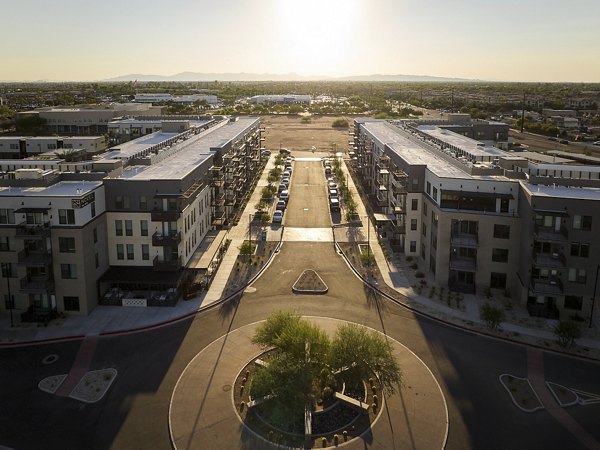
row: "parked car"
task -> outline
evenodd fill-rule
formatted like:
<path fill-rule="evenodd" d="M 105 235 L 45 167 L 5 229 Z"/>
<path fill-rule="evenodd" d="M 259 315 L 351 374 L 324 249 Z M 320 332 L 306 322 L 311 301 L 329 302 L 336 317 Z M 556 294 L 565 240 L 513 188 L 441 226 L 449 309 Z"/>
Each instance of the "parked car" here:
<path fill-rule="evenodd" d="M 281 223 L 282 221 L 283 216 L 283 212 L 278 210 L 276 210 L 273 215 L 273 223 Z"/>
<path fill-rule="evenodd" d="M 592 145 L 596 146 L 600 146 L 600 141 L 596 141 L 592 143 L 594 144 Z"/>
<path fill-rule="evenodd" d="M 289 187 L 290 179 L 289 177 L 284 177 L 283 179 L 282 177 L 281 183 L 287 186 L 285 187 L 287 188 Z"/>
<path fill-rule="evenodd" d="M 279 195 L 279 199 L 281 200 L 285 200 L 287 203 L 287 201 L 289 198 L 289 192 L 286 188 L 286 190 L 283 190 Z"/>
<path fill-rule="evenodd" d="M 549 137 L 548 140 L 552 141 L 556 141 L 559 140 L 555 137 Z"/>
<path fill-rule="evenodd" d="M 281 192 L 287 189 L 288 189 L 288 185 L 287 185 L 283 183 L 281 183 L 280 185 L 279 183 L 278 190 L 278 194 L 281 194 Z"/>
<path fill-rule="evenodd" d="M 338 198 L 330 198 L 329 203 L 330 211 L 333 212 L 338 212 L 340 211 L 340 207 L 339 200 Z"/>
<path fill-rule="evenodd" d="M 279 154 L 284 154 L 289 155 L 291 151 L 286 148 L 280 148 L 279 152 L 281 153 Z"/>
<path fill-rule="evenodd" d="M 560 138 L 559 143 L 568 145 L 569 143 L 570 142 L 566 139 L 561 139 Z"/>
<path fill-rule="evenodd" d="M 329 197 L 332 198 L 339 198 L 338 192 L 337 189 L 329 189 Z"/>
<path fill-rule="evenodd" d="M 329 181 L 328 184 L 328 189 L 337 189 L 338 187 L 337 183 L 336 183 L 333 181 Z"/>
<path fill-rule="evenodd" d="M 286 207 L 286 201 L 284 200 L 280 200 L 277 202 L 276 209 L 277 210 L 284 211 Z"/>
<path fill-rule="evenodd" d="M 271 151 L 266 149 L 262 149 L 264 150 L 261 150 L 261 156 L 263 157 L 267 157 L 271 156 Z"/>
<path fill-rule="evenodd" d="M 283 172 L 282 177 L 285 178 L 289 178 L 291 175 L 290 171 L 287 170 Z"/>
<path fill-rule="evenodd" d="M 331 172 L 331 168 L 330 166 L 326 166 L 325 169 L 325 174 L 327 175 L 331 175 L 332 171 Z"/>

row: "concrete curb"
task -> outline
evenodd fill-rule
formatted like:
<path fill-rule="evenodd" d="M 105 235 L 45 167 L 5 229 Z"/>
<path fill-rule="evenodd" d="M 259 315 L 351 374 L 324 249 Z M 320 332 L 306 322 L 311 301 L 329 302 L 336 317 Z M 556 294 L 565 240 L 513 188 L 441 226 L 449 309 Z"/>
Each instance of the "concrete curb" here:
<path fill-rule="evenodd" d="M 600 359 L 584 355 L 577 355 L 555 349 L 551 349 L 537 344 L 529 343 L 506 337 L 494 335 L 481 330 L 477 330 L 466 326 L 450 322 L 430 314 L 426 312 L 420 311 L 400 300 L 394 298 L 388 294 L 382 291 L 376 286 L 370 283 L 351 263 L 336 241 L 337 252 L 341 255 L 351 269 L 355 274 L 365 285 L 369 285 L 374 291 L 396 304 L 408 310 L 417 315 L 421 316 L 438 323 L 466 332 L 479 336 L 495 339 L 514 344 L 538 349 L 560 355 L 588 361 L 598 362 Z M 396 291 L 398 295 L 406 299 L 410 298 L 397 291 L 389 285 L 387 286 Z"/>
<path fill-rule="evenodd" d="M 226 297 L 213 303 L 178 317 L 155 323 L 138 327 L 127 329 L 100 332 L 97 336 L 106 337 L 136 333 L 171 325 L 178 322 L 183 321 L 221 305 L 241 294 L 244 290 L 258 279 L 269 266 L 275 255 L 279 252 L 283 242 L 281 237 L 279 243 L 269 258 L 267 262 L 245 285 Z M 58 342 L 84 339 L 86 335 L 74 335 L 72 336 L 64 336 L 53 338 L 42 339 L 5 343 L 0 343 L 0 348 L 15 348 L 35 345 L 56 343 Z"/>

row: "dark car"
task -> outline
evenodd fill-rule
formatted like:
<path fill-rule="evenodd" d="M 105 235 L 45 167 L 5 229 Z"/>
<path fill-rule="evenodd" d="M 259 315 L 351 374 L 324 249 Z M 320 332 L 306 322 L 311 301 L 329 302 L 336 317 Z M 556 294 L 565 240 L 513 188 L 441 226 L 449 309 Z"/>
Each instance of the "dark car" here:
<path fill-rule="evenodd" d="M 285 200 L 280 200 L 277 202 L 276 209 L 277 210 L 284 211 L 286 207 L 286 203 Z"/>

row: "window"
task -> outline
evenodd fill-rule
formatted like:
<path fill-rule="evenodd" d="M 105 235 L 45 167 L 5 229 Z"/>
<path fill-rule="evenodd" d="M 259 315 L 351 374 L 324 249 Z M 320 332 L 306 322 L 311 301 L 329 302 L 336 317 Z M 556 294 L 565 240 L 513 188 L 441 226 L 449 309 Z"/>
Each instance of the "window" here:
<path fill-rule="evenodd" d="M 579 311 L 582 309 L 583 301 L 583 296 L 567 295 L 566 294 L 565 299 L 564 308 Z"/>
<path fill-rule="evenodd" d="M 510 225 L 506 225 L 496 224 L 494 226 L 494 238 L 503 239 L 509 239 L 510 237 Z"/>
<path fill-rule="evenodd" d="M 79 297 L 75 296 L 64 296 L 63 298 L 64 306 L 64 310 L 67 311 L 79 311 L 80 309 L 79 301 Z"/>
<path fill-rule="evenodd" d="M 2 276 L 5 278 L 16 278 L 17 274 L 17 271 L 13 269 L 15 268 L 13 263 L 2 263 L 1 268 Z"/>
<path fill-rule="evenodd" d="M 492 261 L 495 262 L 500 262 L 504 263 L 508 262 L 508 249 L 493 248 L 492 251 Z"/>
<path fill-rule="evenodd" d="M 143 244 L 141 245 L 142 249 L 142 260 L 149 260 L 149 245 L 147 244 Z"/>
<path fill-rule="evenodd" d="M 410 229 L 414 231 L 417 230 L 417 219 L 411 219 L 411 222 Z"/>
<path fill-rule="evenodd" d="M 120 260 L 124 260 L 124 245 L 122 244 L 117 244 L 117 259 Z"/>
<path fill-rule="evenodd" d="M 96 213 L 95 202 L 92 202 L 90 206 L 91 208 L 91 217 L 95 217 L 96 215 Z"/>
<path fill-rule="evenodd" d="M 437 197 L 438 191 L 436 187 L 433 187 L 433 193 L 432 197 L 437 203 Z"/>
<path fill-rule="evenodd" d="M 568 277 L 568 281 L 570 282 L 574 282 L 582 284 L 586 283 L 587 274 L 586 273 L 586 269 L 583 269 L 569 268 Z"/>
<path fill-rule="evenodd" d="M 410 241 L 410 252 L 412 253 L 416 252 L 417 244 L 417 242 L 415 241 Z"/>
<path fill-rule="evenodd" d="M 589 216 L 574 215 L 573 224 L 573 228 L 579 230 L 590 231 L 592 227 L 592 218 L 593 217 Z"/>
<path fill-rule="evenodd" d="M 126 236 L 133 236 L 132 221 L 130 220 L 125 220 L 125 232 Z"/>
<path fill-rule="evenodd" d="M 27 212 L 26 215 L 26 223 L 28 224 L 32 224 L 37 225 L 42 224 L 42 213 L 40 212 Z M 65 222 L 60 222 L 63 223 L 67 223 Z"/>
<path fill-rule="evenodd" d="M 432 225 L 438 227 L 439 217 L 433 210 L 431 215 Z"/>
<path fill-rule="evenodd" d="M 123 225 L 121 220 L 115 220 L 115 232 L 116 236 L 123 236 Z"/>
<path fill-rule="evenodd" d="M 0 236 L 0 251 L 7 252 L 5 251 L 10 251 L 10 241 L 8 236 Z"/>
<path fill-rule="evenodd" d="M 75 217 L 74 210 L 72 209 L 59 209 L 59 223 L 62 224 L 75 224 Z"/>
<path fill-rule="evenodd" d="M 418 209 L 418 199 L 412 199 L 411 204 L 411 208 L 413 211 L 417 211 Z"/>
<path fill-rule="evenodd" d="M 506 287 L 506 274 L 504 273 L 499 273 L 491 272 L 490 283 L 490 288 L 497 289 L 505 289 Z"/>
<path fill-rule="evenodd" d="M 100 264 L 99 263 L 99 256 L 97 252 L 95 254 L 95 268 L 99 268 Z"/>
<path fill-rule="evenodd" d="M 147 197 L 145 196 L 140 196 L 139 201 L 139 206 L 140 210 L 147 210 Z"/>
<path fill-rule="evenodd" d="M 426 236 L 427 230 L 427 226 L 425 222 L 423 222 L 422 225 L 422 235 L 425 236 Z"/>
<path fill-rule="evenodd" d="M 571 244 L 570 255 L 572 256 L 581 257 L 585 257 L 585 258 L 589 257 L 589 244 L 587 243 L 580 243 L 574 242 L 572 243 Z"/>
<path fill-rule="evenodd" d="M 61 278 L 64 279 L 76 279 L 77 277 L 76 269 L 76 265 L 72 264 L 61 264 Z"/>
<path fill-rule="evenodd" d="M 94 228 L 93 231 L 93 242 L 96 243 L 98 242 L 98 237 L 97 228 Z"/>
<path fill-rule="evenodd" d="M 424 243 L 421 243 L 421 256 L 424 261 L 426 258 L 426 247 Z"/>
<path fill-rule="evenodd" d="M 134 258 L 134 245 L 132 244 L 126 244 L 127 256 L 127 260 L 133 260 Z"/>
<path fill-rule="evenodd" d="M 0 210 L 0 224 L 14 224 L 15 222 L 14 209 L 7 209 L 3 208 L 1 209 Z"/>
<path fill-rule="evenodd" d="M 140 222 L 141 236 L 148 236 L 148 221 L 146 220 L 141 220 Z"/>
<path fill-rule="evenodd" d="M 6 294 L 4 294 L 5 307 L 7 310 L 14 309 L 15 309 L 15 295 L 13 294 L 10 295 L 10 297 Z"/>
<path fill-rule="evenodd" d="M 59 252 L 64 253 L 74 253 L 75 251 L 75 238 L 71 237 L 60 237 L 58 238 L 59 242 Z"/>
<path fill-rule="evenodd" d="M 427 216 L 427 211 L 428 213 L 427 208 L 428 210 L 427 203 L 425 202 L 423 202 L 423 215 L 426 216 Z"/>
<path fill-rule="evenodd" d="M 431 184 L 432 183 L 428 182 L 426 184 L 426 192 L 429 196 L 431 193 Z"/>
<path fill-rule="evenodd" d="M 419 181 L 418 178 L 413 178 L 412 181 L 412 188 L 413 190 L 417 190 L 419 185 Z"/>
<path fill-rule="evenodd" d="M 117 195 L 115 198 L 115 208 L 118 209 L 129 209 L 130 207 L 130 200 L 128 196 Z"/>

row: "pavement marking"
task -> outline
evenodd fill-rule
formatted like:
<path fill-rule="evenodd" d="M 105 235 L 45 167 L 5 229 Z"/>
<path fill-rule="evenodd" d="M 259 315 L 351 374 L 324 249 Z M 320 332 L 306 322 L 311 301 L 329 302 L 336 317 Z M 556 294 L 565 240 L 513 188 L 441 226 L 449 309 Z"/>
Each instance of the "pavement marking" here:
<path fill-rule="evenodd" d="M 543 351 L 529 347 L 527 349 L 527 365 L 528 377 L 531 381 L 532 386 L 550 415 L 575 437 L 584 447 L 589 449 L 600 450 L 600 443 L 591 435 L 570 415 L 561 407 L 545 384 L 544 374 Z"/>
<path fill-rule="evenodd" d="M 68 397 L 82 378 L 88 371 L 96 346 L 98 340 L 97 336 L 83 338 L 81 342 L 79 349 L 72 367 L 67 377 L 56 392 L 56 395 L 64 397 Z"/>

